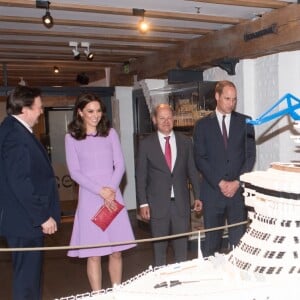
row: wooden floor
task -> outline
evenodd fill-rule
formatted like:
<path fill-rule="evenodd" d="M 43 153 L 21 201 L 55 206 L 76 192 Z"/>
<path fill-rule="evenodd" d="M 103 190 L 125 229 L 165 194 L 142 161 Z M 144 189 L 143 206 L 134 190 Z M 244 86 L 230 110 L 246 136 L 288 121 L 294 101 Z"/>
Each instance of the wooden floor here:
<path fill-rule="evenodd" d="M 84 293 L 90 290 L 86 274 L 86 259 L 70 258 L 66 256 L 66 251 L 49 251 L 45 252 L 45 256 L 43 278 L 43 300 L 47 300 L 69 296 Z M 123 282 L 146 269 L 153 264 L 153 256 L 151 243 L 143 243 L 136 247 L 123 252 Z M 8 300 L 11 299 L 11 282 L 12 270 L 10 254 L 6 252 L 0 252 L 0 299 Z M 73 223 L 70 221 L 62 223 L 59 232 L 52 236 L 46 238 L 45 246 L 67 246 L 70 238 Z M 136 239 L 142 239 L 150 237 L 148 226 L 137 220 L 135 211 L 131 211 L 130 216 Z M 104 257 L 102 262 L 103 276 L 103 288 L 110 288 L 110 283 L 107 270 L 107 257 Z M 197 255 L 196 247 L 190 241 L 189 246 L 189 259 L 194 259 Z M 173 257 L 170 249 L 168 257 L 168 263 L 173 263 Z M 6 247 L 5 242 L 0 239 L 0 248 Z"/>

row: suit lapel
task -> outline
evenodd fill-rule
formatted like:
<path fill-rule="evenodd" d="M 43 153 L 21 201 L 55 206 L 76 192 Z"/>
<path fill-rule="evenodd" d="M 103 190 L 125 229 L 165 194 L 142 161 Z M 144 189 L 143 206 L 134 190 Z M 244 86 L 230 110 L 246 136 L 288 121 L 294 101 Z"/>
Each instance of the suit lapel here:
<path fill-rule="evenodd" d="M 210 114 L 211 122 L 210 127 L 211 125 L 211 132 L 215 132 L 216 133 L 215 138 L 216 136 L 216 142 L 221 144 L 224 145 L 223 137 L 222 135 L 222 131 L 219 124 L 217 116 L 215 112 L 214 110 L 214 112 Z"/>
<path fill-rule="evenodd" d="M 228 146 L 230 145 L 230 141 L 232 141 L 236 135 L 235 136 L 235 131 L 238 127 L 237 125 L 236 127 L 237 116 L 234 111 L 233 113 L 232 111 L 231 115 L 229 131 Z"/>
<path fill-rule="evenodd" d="M 34 134 L 29 131 L 21 122 L 19 122 L 16 118 L 12 117 L 12 121 L 13 120 L 19 125 L 17 126 L 21 126 L 21 127 L 24 132 L 28 137 L 30 139 L 32 139 L 33 143 L 35 143 L 47 161 L 48 162 L 51 164 L 50 160 L 45 148 L 43 146 L 37 139 L 34 135 Z"/>
<path fill-rule="evenodd" d="M 46 160 L 51 163 L 47 152 L 46 151 L 46 150 L 42 144 L 37 139 L 34 135 L 35 134 L 31 134 L 30 132 L 28 133 L 32 136 L 31 137 L 39 148 L 40 150 L 43 154 Z"/>
<path fill-rule="evenodd" d="M 176 158 L 174 162 L 173 171 L 174 173 L 176 166 L 177 168 L 178 162 L 178 157 L 182 157 L 180 156 L 183 155 L 183 146 L 180 140 L 180 135 L 178 134 L 174 131 L 175 136 L 175 140 L 177 153 Z"/>

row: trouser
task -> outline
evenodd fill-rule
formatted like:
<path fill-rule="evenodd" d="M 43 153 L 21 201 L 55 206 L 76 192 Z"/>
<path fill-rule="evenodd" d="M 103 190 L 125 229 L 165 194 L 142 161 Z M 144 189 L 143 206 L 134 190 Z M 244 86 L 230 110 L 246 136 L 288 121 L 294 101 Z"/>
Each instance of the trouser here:
<path fill-rule="evenodd" d="M 188 232 L 190 223 L 190 220 L 188 216 L 183 216 L 178 214 L 174 200 L 171 203 L 169 214 L 163 218 L 157 219 L 151 218 L 150 222 L 151 226 L 152 236 L 154 237 L 158 237 Z M 182 237 L 171 240 L 175 258 L 175 261 L 178 262 L 185 261 L 187 258 L 188 237 Z M 154 261 L 156 266 L 167 265 L 167 252 L 168 240 L 164 240 L 153 243 L 154 251 Z"/>
<path fill-rule="evenodd" d="M 228 225 L 238 223 L 246 220 L 246 211 L 245 207 L 231 207 L 234 205 L 225 207 L 223 212 L 212 210 L 204 210 L 204 225 L 205 229 L 220 227 L 225 225 L 226 221 Z M 220 252 L 222 247 L 222 241 L 224 230 L 220 230 L 212 231 L 205 233 L 204 249 L 204 253 L 203 253 L 205 257 L 213 255 L 217 252 Z M 231 250 L 235 246 L 236 246 L 243 235 L 245 233 L 246 225 L 239 225 L 239 226 L 228 228 L 228 239 Z"/>
<path fill-rule="evenodd" d="M 42 300 L 41 291 L 42 260 L 42 251 L 16 251 L 12 252 L 13 274 L 13 300 Z M 24 238 L 6 237 L 9 248 L 41 247 L 43 246 L 43 237 L 35 238 Z"/>

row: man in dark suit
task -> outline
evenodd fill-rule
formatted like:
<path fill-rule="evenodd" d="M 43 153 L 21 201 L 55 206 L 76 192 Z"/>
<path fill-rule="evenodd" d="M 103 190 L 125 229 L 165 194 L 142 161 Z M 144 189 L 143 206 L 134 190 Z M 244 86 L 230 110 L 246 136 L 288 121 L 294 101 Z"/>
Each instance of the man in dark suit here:
<path fill-rule="evenodd" d="M 23 86 L 19 86 L 12 91 L 8 97 L 6 106 L 8 115 L 1 124 L 0 131 L 0 235 L 4 236 L 10 248 L 43 247 L 43 234 L 54 234 L 57 230 L 57 225 L 60 219 L 59 199 L 56 180 L 46 151 L 32 133 L 32 128 L 37 122 L 43 111 L 40 93 L 38 89 Z M 16 251 L 12 253 L 13 273 L 13 300 L 41 300 L 42 251 Z"/>
<path fill-rule="evenodd" d="M 246 212 L 242 190 L 239 180 L 241 174 L 251 171 L 254 166 L 256 155 L 254 127 L 245 123 L 248 116 L 233 111 L 235 110 L 237 99 L 237 94 L 235 85 L 229 81 L 221 81 L 217 83 L 215 90 L 215 97 L 217 102 L 216 111 L 198 121 L 195 126 L 194 135 L 194 152 L 196 165 L 203 177 L 201 184 L 200 196 L 203 203 L 203 212 L 205 229 L 224 226 L 226 219 L 228 224 L 233 224 L 246 220 Z M 209 256 L 221 250 L 221 246 L 223 231 L 219 230 L 205 233 L 205 256 Z M 231 247 L 236 245 L 245 231 L 245 225 L 229 228 L 229 242 Z"/>
<path fill-rule="evenodd" d="M 192 183 L 195 201 L 194 205 L 194 209 L 199 212 L 202 208 L 202 203 L 199 199 L 199 174 L 195 166 L 191 138 L 177 132 L 173 132 L 173 110 L 168 104 L 162 104 L 155 108 L 152 120 L 154 124 L 157 128 L 157 132 L 153 133 L 145 139 L 140 141 L 136 170 L 137 198 L 140 205 L 140 212 L 142 219 L 149 220 L 153 237 L 157 237 L 188 232 L 190 225 L 190 215 L 191 209 L 188 182 Z M 173 239 L 172 242 L 176 262 L 187 260 L 187 237 Z M 155 264 L 157 266 L 166 264 L 166 256 L 168 241 L 164 240 L 158 242 L 154 242 L 154 252 Z M 171 152 L 170 165 L 168 165 L 165 155 L 169 151 Z M 169 139 L 170 150 L 166 150 L 166 138 Z"/>

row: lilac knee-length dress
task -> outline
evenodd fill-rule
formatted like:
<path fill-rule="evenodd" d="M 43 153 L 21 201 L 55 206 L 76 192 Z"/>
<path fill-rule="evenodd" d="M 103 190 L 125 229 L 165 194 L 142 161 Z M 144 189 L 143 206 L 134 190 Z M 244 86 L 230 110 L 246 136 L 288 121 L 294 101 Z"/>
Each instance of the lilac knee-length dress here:
<path fill-rule="evenodd" d="M 133 241 L 134 237 L 126 208 L 121 211 L 106 230 L 104 231 L 92 222 L 91 219 L 105 201 L 99 194 L 102 187 L 110 187 L 116 190 L 116 200 L 123 204 L 124 202 L 119 187 L 125 168 L 124 160 L 118 136 L 115 130 L 111 128 L 108 137 L 102 137 L 88 136 L 83 140 L 76 140 L 68 133 L 65 138 L 65 144 L 67 165 L 72 179 L 79 184 L 78 204 L 75 215 L 73 229 L 70 244 L 71 246 L 92 245 L 96 245 L 117 242 Z M 79 257 L 102 256 L 134 247 L 136 244 L 125 244 L 127 245 L 100 247 L 96 248 L 68 250 L 68 256 L 75 257 Z"/>

